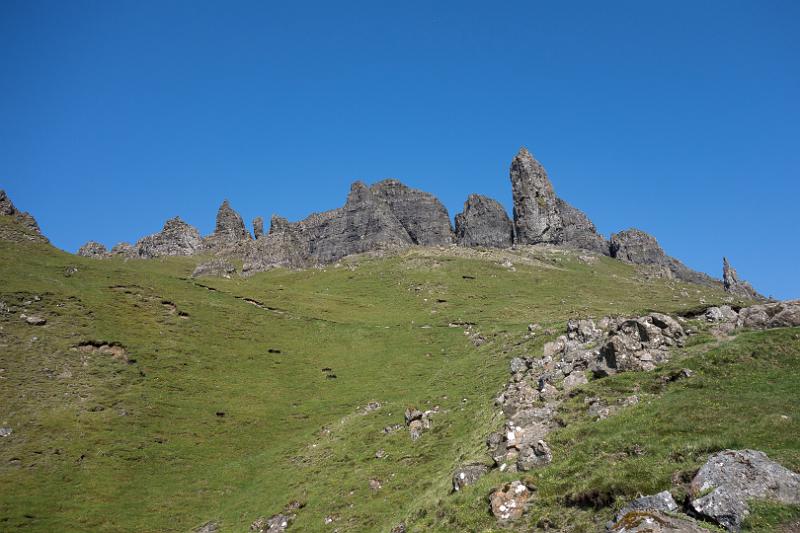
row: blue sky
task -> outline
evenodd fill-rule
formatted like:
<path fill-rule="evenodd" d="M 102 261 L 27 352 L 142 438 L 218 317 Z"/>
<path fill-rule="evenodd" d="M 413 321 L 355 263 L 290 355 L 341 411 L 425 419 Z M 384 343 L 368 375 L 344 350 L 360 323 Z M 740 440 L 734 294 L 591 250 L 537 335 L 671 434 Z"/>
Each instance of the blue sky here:
<path fill-rule="evenodd" d="M 527 146 L 548 170 L 558 194 L 587 213 L 605 235 L 634 225 L 655 235 L 667 251 L 694 268 L 719 276 L 723 254 L 761 291 L 779 297 L 800 297 L 798 213 L 800 206 L 800 3 L 795 1 L 375 2 L 48 1 L 6 0 L 0 3 L 0 184 L 20 208 L 31 211 L 55 245 L 71 251 L 90 238 L 110 245 L 160 230 L 164 220 L 178 214 L 206 234 L 212 230 L 217 207 L 225 197 L 247 220 L 276 213 L 293 220 L 343 204 L 352 180 L 376 181 L 389 176 L 438 195 L 454 216 L 470 192 L 492 195 L 511 209 L 508 163 L 521 145 Z"/>

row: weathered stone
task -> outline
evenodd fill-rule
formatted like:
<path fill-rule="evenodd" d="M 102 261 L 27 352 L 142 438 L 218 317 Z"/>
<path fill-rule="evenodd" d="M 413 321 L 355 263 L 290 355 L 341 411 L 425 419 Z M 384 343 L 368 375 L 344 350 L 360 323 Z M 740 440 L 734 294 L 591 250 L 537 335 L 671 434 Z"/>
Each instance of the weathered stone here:
<path fill-rule="evenodd" d="M 705 274 L 691 270 L 678 260 L 667 255 L 653 236 L 635 228 L 631 228 L 612 235 L 609 244 L 610 256 L 631 264 L 644 265 L 657 269 L 663 277 L 680 279 L 687 282 L 718 286 L 719 282 Z"/>
<path fill-rule="evenodd" d="M 736 270 L 730 264 L 727 258 L 723 256 L 723 282 L 724 290 L 729 293 L 742 298 L 758 300 L 764 300 L 765 298 L 756 292 L 748 282 L 739 279 Z"/>
<path fill-rule="evenodd" d="M 126 242 L 120 242 L 114 245 L 110 251 L 110 255 L 115 256 L 130 256 L 135 253 L 133 247 L 130 243 Z"/>
<path fill-rule="evenodd" d="M 447 210 L 436 197 L 429 193 L 407 187 L 399 181 L 394 179 L 386 179 L 371 186 L 369 190 L 374 197 L 386 203 L 391 211 L 407 232 L 414 244 L 423 245 L 444 245 L 453 243 L 453 234 Z"/>
<path fill-rule="evenodd" d="M 101 258 L 106 257 L 108 253 L 106 246 L 101 243 L 94 241 L 89 241 L 78 249 L 77 255 L 84 257 Z"/>
<path fill-rule="evenodd" d="M 161 232 L 140 239 L 135 246 L 135 256 L 147 259 L 168 256 L 183 256 L 192 255 L 201 249 L 202 243 L 199 233 L 197 229 L 183 221 L 178 216 L 166 222 Z"/>
<path fill-rule="evenodd" d="M 489 466 L 482 464 L 469 464 L 459 467 L 453 474 L 452 479 L 453 491 L 459 491 L 466 486 L 473 485 L 479 479 L 489 471 Z"/>
<path fill-rule="evenodd" d="M 559 240 L 560 243 L 571 247 L 593 251 L 605 255 L 609 255 L 609 244 L 597 231 L 595 226 L 587 216 L 586 214 L 557 197 L 557 208 L 562 220 L 563 230 Z"/>
<path fill-rule="evenodd" d="M 731 531 L 739 531 L 749 512 L 748 500 L 764 500 L 787 505 L 800 505 L 800 474 L 795 473 L 772 461 L 763 452 L 751 450 L 725 450 L 711 455 L 692 481 L 691 488 L 693 495 L 691 506 L 696 513 L 709 518 Z"/>
<path fill-rule="evenodd" d="M 194 533 L 217 533 L 219 530 L 219 524 L 213 521 L 209 521 L 194 530 Z"/>
<path fill-rule="evenodd" d="M 264 233 L 264 222 L 263 218 L 259 216 L 253 219 L 253 223 L 254 235 L 255 239 L 259 239 Z"/>
<path fill-rule="evenodd" d="M 269 518 L 262 517 L 255 520 L 251 525 L 249 530 L 254 533 L 282 533 L 289 527 L 296 517 L 296 514 L 285 512 L 274 515 Z"/>
<path fill-rule="evenodd" d="M 666 490 L 654 495 L 640 497 L 630 502 L 621 509 L 617 514 L 613 522 L 608 525 L 610 530 L 614 524 L 620 522 L 627 514 L 637 511 L 661 511 L 667 513 L 672 513 L 678 510 L 678 505 L 675 501 L 670 492 Z"/>
<path fill-rule="evenodd" d="M 588 379 L 583 372 L 573 372 L 566 377 L 563 382 L 563 388 L 566 393 L 580 386 L 588 383 Z"/>
<path fill-rule="evenodd" d="M 516 480 L 495 489 L 490 495 L 490 505 L 491 511 L 496 518 L 501 521 L 509 521 L 519 519 L 527 508 L 532 494 L 531 491 L 522 481 Z"/>
<path fill-rule="evenodd" d="M 217 212 L 215 228 L 214 232 L 203 240 L 203 247 L 212 253 L 224 255 L 236 255 L 240 256 L 245 253 L 245 249 L 253 239 L 246 228 L 243 219 L 236 211 L 232 209 L 227 199 L 222 203 Z"/>
<path fill-rule="evenodd" d="M 49 242 L 42 233 L 36 221 L 33 216 L 26 212 L 19 211 L 14 205 L 4 190 L 0 190 L 0 216 L 8 217 L 14 220 L 17 224 L 6 225 L 0 226 L 0 240 L 19 242 Z"/>
<path fill-rule="evenodd" d="M 611 526 L 609 530 L 614 533 L 708 533 L 708 530 L 699 526 L 693 519 L 683 516 L 679 517 L 656 510 L 633 510 L 622 517 L 616 523 Z"/>
<path fill-rule="evenodd" d="M 29 316 L 25 314 L 20 314 L 20 318 L 28 324 L 30 325 L 39 326 L 45 325 L 47 321 L 44 317 L 34 316 L 33 315 Z"/>
<path fill-rule="evenodd" d="M 532 444 L 521 447 L 517 461 L 517 469 L 520 471 L 526 471 L 536 467 L 544 466 L 548 464 L 552 461 L 552 452 L 544 440 L 540 440 Z"/>
<path fill-rule="evenodd" d="M 472 194 L 468 198 L 461 213 L 457 214 L 455 218 L 455 235 L 456 241 L 459 245 L 471 247 L 508 248 L 513 244 L 513 225 L 505 210 L 499 202 L 482 195 Z"/>
<path fill-rule="evenodd" d="M 208 276 L 230 278 L 236 271 L 236 267 L 231 263 L 223 259 L 216 259 L 199 264 L 194 270 L 190 276 L 193 278 Z"/>
<path fill-rule="evenodd" d="M 0 437 L 4 437 L 2 438 L 8 437 L 13 433 L 13 429 L 9 427 L 0 427 Z"/>
<path fill-rule="evenodd" d="M 767 329 L 783 327 L 796 327 L 800 326 L 800 300 L 787 300 L 789 301 L 776 302 L 756 305 L 741 309 L 738 316 L 737 327 L 741 327 L 757 329 Z"/>
<path fill-rule="evenodd" d="M 524 146 L 513 159 L 510 170 L 510 177 L 512 185 L 515 242 L 521 244 L 553 243 L 559 241 L 561 232 L 563 228 L 563 222 L 559 214 L 555 192 L 544 168 L 530 153 Z"/>

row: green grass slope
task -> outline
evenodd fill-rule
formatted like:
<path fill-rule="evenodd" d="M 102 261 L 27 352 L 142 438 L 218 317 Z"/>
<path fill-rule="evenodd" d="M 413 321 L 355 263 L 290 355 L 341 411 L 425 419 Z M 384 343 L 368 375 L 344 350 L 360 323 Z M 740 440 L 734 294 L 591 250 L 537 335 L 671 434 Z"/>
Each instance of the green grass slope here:
<path fill-rule="evenodd" d="M 256 518 L 277 513 L 293 499 L 304 504 L 291 528 L 300 531 L 386 531 L 402 520 L 413 530 L 464 531 L 495 529 L 485 501 L 489 489 L 510 476 L 495 471 L 461 494 L 449 495 L 450 472 L 464 461 L 483 459 L 485 436 L 501 423 L 492 401 L 507 379 L 508 360 L 515 355 L 538 355 L 544 342 L 560 332 L 568 318 L 659 311 L 675 313 L 721 302 L 726 296 L 717 289 L 647 278 L 633 268 L 613 260 L 554 249 L 484 252 L 455 249 L 415 249 L 389 257 L 358 257 L 325 269 L 269 271 L 246 279 L 189 279 L 198 257 L 152 261 L 94 260 L 77 257 L 41 244 L 0 242 L 0 299 L 9 309 L 0 313 L 0 425 L 14 430 L 0 442 L 0 531 L 189 531 L 210 520 L 219 522 L 222 531 L 245 531 Z M 737 340 L 720 345 L 709 335 L 700 335 L 671 363 L 696 369 L 697 379 L 662 386 L 657 378 L 669 368 L 593 381 L 566 405 L 564 428 L 553 434 L 554 464 L 530 474 L 538 486 L 536 506 L 518 527 L 593 532 L 626 497 L 670 487 L 673 472 L 690 472 L 712 451 L 725 447 L 758 447 L 794 470 L 800 467 L 797 415 L 800 344 L 796 330 L 741 334 Z M 600 423 L 587 418 L 581 408 L 585 394 L 612 398 L 640 390 L 642 403 Z M 405 429 L 385 435 L 383 427 L 403 423 L 403 410 L 410 406 L 437 410 L 430 430 L 414 443 Z M 755 516 L 763 528 L 793 517 L 794 510 L 765 508 Z M 553 335 L 525 336 L 528 323 L 551 327 Z M 86 343 L 120 345 L 126 354 L 94 350 Z M 33 327 L 19 318 L 22 313 L 46 318 L 46 325 Z M 380 410 L 363 409 L 371 401 L 381 402 Z M 382 488 L 372 491 L 369 480 L 379 480 Z"/>

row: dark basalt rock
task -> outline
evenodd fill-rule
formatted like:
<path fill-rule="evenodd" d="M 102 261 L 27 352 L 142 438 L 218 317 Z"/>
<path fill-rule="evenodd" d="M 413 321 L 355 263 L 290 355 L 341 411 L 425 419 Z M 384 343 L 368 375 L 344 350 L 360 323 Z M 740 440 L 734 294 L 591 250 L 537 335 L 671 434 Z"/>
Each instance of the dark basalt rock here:
<path fill-rule="evenodd" d="M 167 221 L 161 231 L 155 234 L 147 236 L 139 240 L 135 245 L 133 255 L 144 259 L 168 256 L 185 256 L 192 255 L 201 250 L 203 243 L 198 230 L 177 217 Z"/>
<path fill-rule="evenodd" d="M 532 244 L 547 243 L 589 250 L 608 255 L 608 246 L 605 240 L 597 231 L 594 225 L 585 214 L 557 196 L 544 168 L 526 149 L 522 147 L 512 162 L 510 172 L 514 205 L 514 216 L 515 244 Z"/>
<path fill-rule="evenodd" d="M 563 228 L 560 242 L 565 245 L 581 249 L 591 250 L 605 255 L 609 255 L 609 244 L 597 231 L 595 226 L 587 216 L 586 214 L 559 198 L 557 201 L 557 207 L 562 219 Z"/>
<path fill-rule="evenodd" d="M 739 279 L 736 270 L 730 264 L 727 258 L 723 257 L 723 285 L 725 291 L 736 296 L 749 299 L 764 300 L 765 298 L 754 290 L 754 288 L 746 281 Z"/>
<path fill-rule="evenodd" d="M 509 248 L 513 242 L 513 225 L 502 205 L 497 201 L 482 195 L 472 194 L 468 198 L 464 205 L 464 210 L 455 216 L 455 232 L 457 245 L 472 247 Z"/>
<path fill-rule="evenodd" d="M 33 216 L 26 212 L 19 211 L 11 201 L 4 190 L 0 190 L 0 216 L 8 217 L 12 219 L 16 222 L 16 228 L 14 225 L 4 226 L 0 229 L 0 240 L 4 240 L 17 242 L 24 241 L 42 242 L 46 243 L 50 241 L 42 234 L 37 222 Z"/>
<path fill-rule="evenodd" d="M 429 193 L 407 187 L 399 181 L 394 179 L 387 179 L 371 186 L 370 191 L 374 197 L 385 202 L 406 231 L 414 244 L 423 245 L 444 245 L 453 243 L 453 234 L 447 209 L 436 197 Z"/>
<path fill-rule="evenodd" d="M 612 235 L 609 244 L 611 257 L 630 263 L 640 265 L 647 265 L 657 268 L 664 277 L 675 278 L 688 282 L 709 285 L 718 285 L 718 281 L 705 274 L 691 270 L 678 260 L 667 255 L 653 236 L 636 228 L 631 228 Z"/>
<path fill-rule="evenodd" d="M 515 234 L 515 242 L 521 244 L 555 243 L 560 241 L 563 227 L 563 222 L 559 213 L 555 192 L 544 168 L 531 154 L 524 146 L 513 159 L 510 170 L 514 208 L 513 210 Z"/>
<path fill-rule="evenodd" d="M 94 241 L 89 241 L 78 249 L 77 255 L 84 257 L 101 258 L 108 256 L 108 252 L 106 247 L 101 243 Z"/>

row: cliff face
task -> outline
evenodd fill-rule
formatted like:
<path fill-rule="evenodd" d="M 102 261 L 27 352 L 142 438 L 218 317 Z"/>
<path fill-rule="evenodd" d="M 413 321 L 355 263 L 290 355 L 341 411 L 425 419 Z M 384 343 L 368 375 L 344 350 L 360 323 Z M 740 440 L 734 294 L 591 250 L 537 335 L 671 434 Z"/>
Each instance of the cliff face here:
<path fill-rule="evenodd" d="M 455 216 L 456 236 L 456 241 L 459 245 L 471 247 L 509 248 L 513 243 L 513 225 L 505 210 L 497 201 L 482 195 L 472 194 L 468 198 L 464 205 L 463 211 Z"/>
<path fill-rule="evenodd" d="M 0 190 L 0 216 L 6 217 L 14 223 L 0 229 L 0 240 L 17 241 L 27 241 L 47 243 L 48 239 L 42 234 L 37 222 L 33 216 L 26 212 L 21 211 L 16 208 L 4 190 Z"/>

